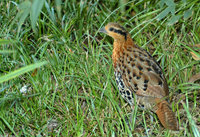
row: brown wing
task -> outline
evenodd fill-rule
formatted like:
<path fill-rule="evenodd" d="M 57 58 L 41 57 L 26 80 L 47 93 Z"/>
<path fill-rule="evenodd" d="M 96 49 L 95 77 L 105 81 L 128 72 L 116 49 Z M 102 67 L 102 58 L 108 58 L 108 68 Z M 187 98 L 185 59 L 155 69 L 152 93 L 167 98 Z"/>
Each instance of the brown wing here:
<path fill-rule="evenodd" d="M 129 47 L 128 49 L 124 51 L 124 56 L 120 57 L 121 62 L 122 72 L 122 77 L 125 84 L 131 91 L 136 93 L 137 95 L 142 96 L 155 97 L 160 98 L 164 97 L 168 95 L 168 86 L 164 77 L 161 69 L 156 61 L 145 51 L 141 49 L 133 48 Z"/>

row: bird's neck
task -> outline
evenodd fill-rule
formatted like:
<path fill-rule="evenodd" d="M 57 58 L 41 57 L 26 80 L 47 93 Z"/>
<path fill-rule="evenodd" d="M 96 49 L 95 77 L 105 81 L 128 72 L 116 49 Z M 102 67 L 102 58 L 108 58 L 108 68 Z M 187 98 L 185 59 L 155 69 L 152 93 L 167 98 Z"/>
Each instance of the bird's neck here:
<path fill-rule="evenodd" d="M 129 34 L 126 40 L 124 39 L 114 39 L 113 50 L 112 58 L 114 67 L 116 67 L 117 63 L 118 60 L 123 53 L 123 51 L 129 47 L 135 47 L 134 43 L 131 37 L 130 36 Z"/>

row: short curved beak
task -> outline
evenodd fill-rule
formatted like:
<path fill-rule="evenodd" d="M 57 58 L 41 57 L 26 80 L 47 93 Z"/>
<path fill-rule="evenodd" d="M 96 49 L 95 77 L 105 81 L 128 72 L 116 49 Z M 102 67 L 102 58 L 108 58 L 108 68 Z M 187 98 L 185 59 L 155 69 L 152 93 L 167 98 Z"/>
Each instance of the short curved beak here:
<path fill-rule="evenodd" d="M 101 32 L 102 32 L 107 34 L 107 32 L 105 28 L 105 27 L 102 28 L 98 31 Z"/>

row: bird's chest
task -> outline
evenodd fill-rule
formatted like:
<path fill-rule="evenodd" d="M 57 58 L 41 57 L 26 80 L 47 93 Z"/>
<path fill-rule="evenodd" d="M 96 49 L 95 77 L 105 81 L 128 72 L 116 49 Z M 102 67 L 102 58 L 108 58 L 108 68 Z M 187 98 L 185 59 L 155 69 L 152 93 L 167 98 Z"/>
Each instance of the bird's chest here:
<path fill-rule="evenodd" d="M 124 55 L 122 52 L 122 56 L 118 58 L 118 62 L 114 65 L 115 73 L 114 71 L 116 81 L 119 91 L 120 95 L 131 105 L 134 105 L 134 102 L 136 101 L 140 108 L 141 107 L 145 107 L 147 103 L 146 102 L 146 97 L 138 95 L 139 91 L 146 89 L 146 85 L 144 81 L 145 81 L 143 74 L 140 69 L 140 66 L 142 66 L 139 62 L 136 56 L 137 55 L 132 54 L 130 55 L 126 53 Z M 134 101 L 134 97 L 135 97 L 135 101 Z"/>

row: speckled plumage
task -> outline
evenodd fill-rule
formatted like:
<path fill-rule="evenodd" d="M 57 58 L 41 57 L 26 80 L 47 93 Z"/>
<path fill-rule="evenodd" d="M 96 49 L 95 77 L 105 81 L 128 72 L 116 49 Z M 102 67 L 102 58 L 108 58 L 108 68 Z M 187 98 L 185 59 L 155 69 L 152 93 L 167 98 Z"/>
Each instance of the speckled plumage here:
<path fill-rule="evenodd" d="M 116 23 L 109 23 L 102 29 L 99 31 L 105 33 L 113 38 L 114 38 L 113 51 L 112 57 L 115 74 L 116 82 L 118 86 L 119 91 L 122 97 L 132 106 L 134 106 L 134 95 L 135 95 L 137 103 L 144 106 L 147 110 L 148 108 L 157 114 L 159 119 L 164 127 L 173 130 L 177 130 L 179 129 L 177 120 L 168 103 L 165 99 L 169 93 L 168 86 L 162 71 L 158 64 L 148 52 L 134 44 L 132 39 L 130 35 L 123 27 Z"/>

